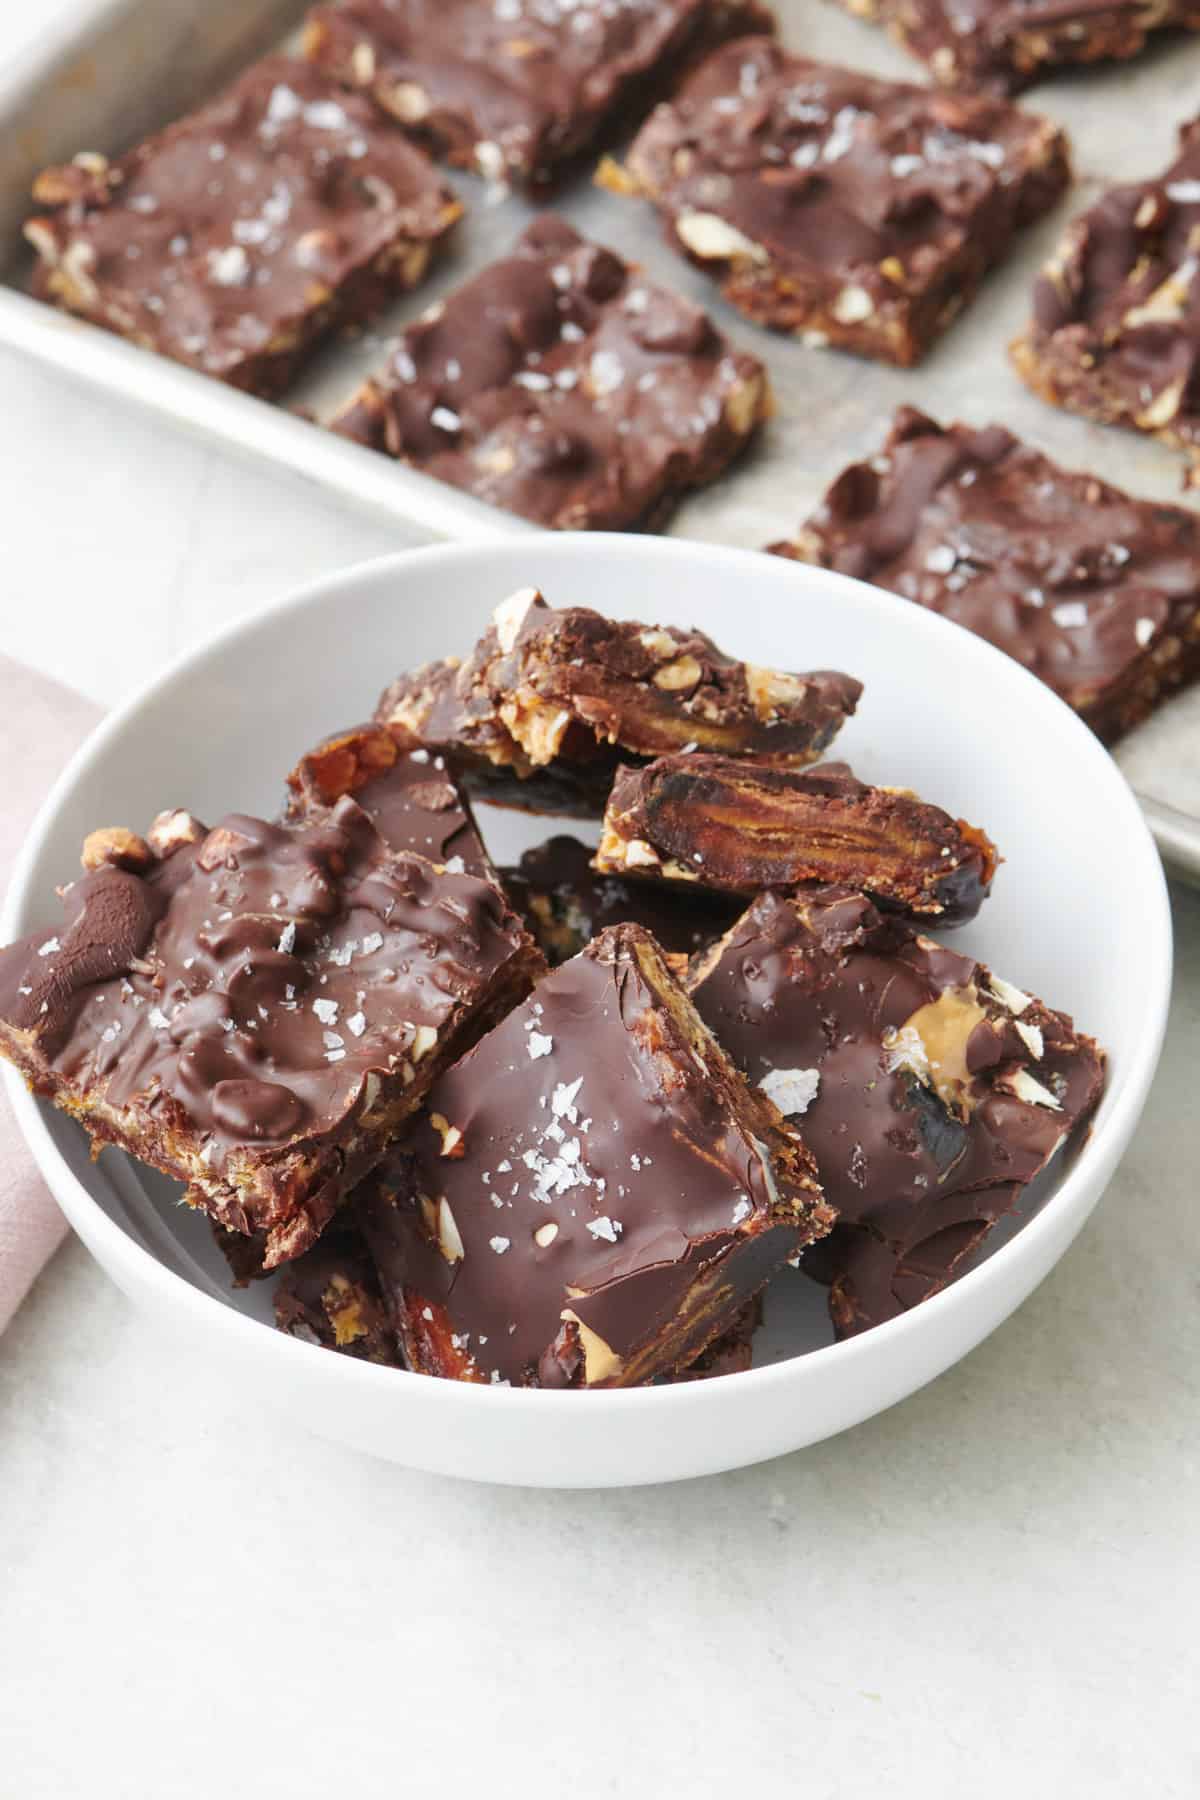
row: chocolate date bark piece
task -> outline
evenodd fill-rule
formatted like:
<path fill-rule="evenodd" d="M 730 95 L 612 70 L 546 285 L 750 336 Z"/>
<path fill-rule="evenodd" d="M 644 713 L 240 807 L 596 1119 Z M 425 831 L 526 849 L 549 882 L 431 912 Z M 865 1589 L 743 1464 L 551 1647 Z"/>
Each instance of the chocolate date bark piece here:
<path fill-rule="evenodd" d="M 315 8 L 306 22 L 302 49 L 323 70 L 371 95 L 378 105 L 438 154 L 495 182 L 511 181 L 543 190 L 615 123 L 632 124 L 678 70 L 681 58 L 738 33 L 773 29 L 770 12 L 754 4 L 703 0 L 575 0 L 504 0 L 342 0 Z"/>
<path fill-rule="evenodd" d="M 363 1360 L 393 1367 L 403 1367 L 396 1336 L 388 1318 L 372 1260 L 344 1210 L 315 1245 L 282 1269 L 272 1295 L 277 1328 L 302 1341 Z"/>
<path fill-rule="evenodd" d="M 786 673 L 736 661 L 699 632 L 608 619 L 586 608 L 551 609 L 533 588 L 518 591 L 496 609 L 492 624 L 464 665 L 448 660 L 400 677 L 383 693 L 375 720 L 451 759 L 469 784 L 498 804 L 587 816 L 601 815 L 615 771 L 621 763 L 688 749 L 709 749 L 796 765 L 815 761 L 856 707 L 862 684 L 839 672 Z"/>
<path fill-rule="evenodd" d="M 595 866 L 604 875 L 624 874 L 665 885 L 684 883 L 750 898 L 765 889 L 789 889 L 805 883 L 840 883 L 864 892 L 883 909 L 950 926 L 973 917 L 988 894 L 998 858 L 985 833 L 902 789 L 873 787 L 859 781 L 844 762 L 797 770 L 716 755 L 665 756 L 647 765 L 619 769 L 611 792 Z"/>
<path fill-rule="evenodd" d="M 698 306 L 649 282 L 611 251 L 586 241 L 562 220 L 547 214 L 530 224 L 511 254 L 475 276 L 402 334 L 381 373 L 367 380 L 333 422 L 335 431 L 540 524 L 563 529 L 653 529 L 663 524 L 685 493 L 714 481 L 748 443 L 770 410 L 766 371 L 757 359 L 731 345 Z"/>
<path fill-rule="evenodd" d="M 523 920 L 552 967 L 570 959 L 610 924 L 635 923 L 650 931 L 665 952 L 689 957 L 712 942 L 741 914 L 741 901 L 664 883 L 656 885 L 596 873 L 592 866 L 593 851 L 569 835 L 556 835 L 523 854 L 517 867 L 500 869 L 500 877 L 510 904 Z"/>
<path fill-rule="evenodd" d="M 1017 231 L 1049 211 L 1070 179 L 1066 141 L 1057 126 L 997 99 L 940 93 L 822 64 L 786 51 L 771 39 L 751 39 L 721 48 L 696 71 L 673 101 L 657 107 L 633 144 L 623 169 L 606 163 L 599 177 L 605 185 L 650 199 L 665 217 L 671 238 L 688 257 L 716 278 L 729 302 L 760 324 L 904 366 L 917 362 L 1006 254 Z"/>
<path fill-rule="evenodd" d="M 926 63 L 934 79 L 945 86 L 1014 95 L 1035 81 L 1062 68 L 1105 60 L 1127 60 L 1142 51 L 1152 30 L 1175 26 L 1200 27 L 1200 8 L 1191 0 L 1057 0 L 918 0 L 840 0 L 850 12 L 882 25 L 899 44 Z"/>
<path fill-rule="evenodd" d="M 973 1266 L 996 1222 L 1014 1211 L 1023 1189 L 1017 1184 L 1002 1184 L 994 1188 L 934 1197 L 918 1210 L 902 1245 L 889 1243 L 864 1227 L 838 1226 L 826 1241 L 830 1252 L 811 1267 L 807 1257 L 801 1262 L 806 1272 L 830 1283 L 829 1309 L 836 1337 L 842 1340 L 899 1316 L 941 1291 Z"/>
<path fill-rule="evenodd" d="M 1181 128 L 1178 158 L 1160 179 L 1116 186 L 1073 222 L 1034 286 L 1031 321 L 1011 349 L 1016 368 L 1028 385 L 1046 401 L 1098 421 L 1143 431 L 1189 457 L 1189 484 L 1200 485 L 1200 287 L 1197 252 L 1200 247 L 1200 122 L 1199 118 Z"/>
<path fill-rule="evenodd" d="M 750 1090 L 695 1013 L 648 932 L 629 924 L 610 929 L 542 982 L 531 997 L 438 1082 L 406 1138 L 355 1196 L 355 1213 L 369 1243 L 409 1366 L 425 1373 L 469 1381 L 567 1387 L 628 1387 L 690 1365 L 729 1328 L 774 1271 L 832 1224 L 800 1136 L 764 1097 Z"/>
<path fill-rule="evenodd" d="M 1032 1180 L 1094 1110 L 1104 1082 L 1104 1054 L 1070 1022 L 965 955 L 946 949 L 845 887 L 831 886 L 795 896 L 762 895 L 724 939 L 695 962 L 689 984 L 698 1011 L 748 1077 L 802 1126 L 827 1196 L 844 1224 L 864 1226 L 900 1250 L 907 1247 L 929 1201 Z"/>
<path fill-rule="evenodd" d="M 909 407 L 897 412 L 881 455 L 845 469 L 793 542 L 772 546 L 777 552 L 871 581 L 951 619 L 988 640 L 1044 680 L 1108 742 L 1118 737 L 1200 672 L 1200 522 L 1192 511 L 1133 498 L 1085 473 L 1063 469 L 1001 427 L 942 426 Z"/>
<path fill-rule="evenodd" d="M 397 736 L 380 725 L 366 724 L 335 735 L 307 753 L 289 775 L 285 819 L 298 822 L 320 816 L 345 796 L 351 796 L 369 817 L 390 851 L 412 852 L 453 873 L 466 873 L 494 883 L 499 880 L 473 818 L 469 800 L 445 766 L 445 759 L 417 745 L 407 749 Z"/>
<path fill-rule="evenodd" d="M 210 831 L 181 812 L 161 816 L 145 840 L 121 831 L 94 833 L 84 846 L 85 875 L 64 892 L 65 919 L 0 952 L 0 1049 L 33 1087 L 80 1120 L 97 1146 L 111 1142 L 188 1185 L 187 1199 L 232 1231 L 261 1235 L 266 1269 L 297 1255 L 312 1242 L 357 1180 L 373 1166 L 440 1070 L 523 995 L 545 965 L 494 885 L 388 849 L 366 813 L 345 797 L 322 819 L 287 827 L 233 814 Z"/>
<path fill-rule="evenodd" d="M 260 396 L 279 394 L 315 345 L 333 331 L 359 325 L 423 278 L 432 255 L 463 209 L 421 151 L 379 116 L 369 100 L 340 89 L 305 62 L 276 56 L 249 69 L 223 94 L 114 161 L 88 151 L 38 176 L 32 193 L 44 210 L 26 224 L 25 235 L 39 257 L 34 286 L 37 294 L 119 335 Z"/>

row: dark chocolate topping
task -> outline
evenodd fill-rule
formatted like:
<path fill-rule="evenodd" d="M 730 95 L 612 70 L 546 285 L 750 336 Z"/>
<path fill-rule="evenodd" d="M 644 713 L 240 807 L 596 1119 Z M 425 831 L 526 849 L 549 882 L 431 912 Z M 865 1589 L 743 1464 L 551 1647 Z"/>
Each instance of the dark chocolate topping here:
<path fill-rule="evenodd" d="M 695 970 L 691 993 L 697 1009 L 731 1055 L 785 1112 L 794 1114 L 814 1155 L 826 1194 L 844 1222 L 868 1224 L 891 1241 L 906 1243 L 915 1211 L 934 1195 L 1031 1180 L 1096 1104 L 1103 1082 L 1103 1054 L 1065 1018 L 992 976 L 983 965 L 938 945 L 844 888 L 826 888 L 791 899 L 764 894 Z"/>
<path fill-rule="evenodd" d="M 318 7 L 308 18 L 305 51 L 346 80 L 368 87 L 388 110 L 439 151 L 494 178 L 510 176 L 542 185 L 554 177 L 559 164 L 590 144 L 614 110 L 638 104 L 640 85 L 667 72 L 679 51 L 712 29 L 712 15 L 725 14 L 732 29 L 739 11 L 755 22 L 755 8 L 711 5 L 705 0 L 458 0 L 341 0 L 340 5 Z"/>
<path fill-rule="evenodd" d="M 694 304 L 649 282 L 612 252 L 583 240 L 566 222 L 547 213 L 528 226 L 512 255 L 489 266 L 404 332 L 380 376 L 367 382 L 336 421 L 337 430 L 539 523 L 562 528 L 618 529 L 660 523 L 681 493 L 716 477 L 765 415 L 766 380 L 761 362 L 731 346 Z"/>
<path fill-rule="evenodd" d="M 981 430 L 960 424 L 944 428 L 909 407 L 898 412 L 881 455 L 844 471 L 802 533 L 797 552 L 823 565 L 882 585 L 973 630 L 1028 667 L 1107 736 L 1147 710 L 1146 696 L 1171 679 L 1170 641 L 1194 637 L 1200 604 L 1200 520 L 1185 509 L 1133 499 L 1089 475 L 1064 470 L 996 425 Z"/>
<path fill-rule="evenodd" d="M 881 906 L 953 924 L 974 916 L 988 891 L 996 863 L 995 849 L 982 833 L 904 791 L 871 787 L 857 780 L 845 763 L 828 763 L 800 771 L 723 756 L 696 754 L 660 758 L 647 766 L 618 770 L 607 811 L 597 866 L 751 896 L 767 888 L 789 888 L 812 881 L 839 882 L 865 892 Z"/>
<path fill-rule="evenodd" d="M 420 747 L 406 749 L 381 726 L 363 725 L 333 736 L 304 757 L 289 777 L 288 817 L 302 819 L 350 794 L 371 820 L 385 843 L 392 852 L 413 852 L 456 873 L 465 872 L 490 881 L 496 877 L 466 799 L 446 767 L 445 759 Z"/>
<path fill-rule="evenodd" d="M 1057 253 L 1034 285 L 1032 323 L 1018 363 L 1034 384 L 1055 390 L 1050 397 L 1144 429 L 1168 431 L 1172 441 L 1200 450 L 1200 283 L 1195 252 L 1200 233 L 1200 119 L 1181 127 L 1179 157 L 1159 179 L 1114 187 L 1071 224 Z"/>
<path fill-rule="evenodd" d="M 931 336 L 950 297 L 938 290 L 947 271 L 959 267 L 968 286 L 1001 255 L 1015 229 L 1047 209 L 1067 181 L 1062 135 L 1044 121 L 993 98 L 943 94 L 811 61 L 766 38 L 731 43 L 706 60 L 671 103 L 658 107 L 639 135 L 627 159 L 633 180 L 669 215 L 682 248 L 720 274 L 736 271 L 729 298 L 764 321 L 838 334 L 839 326 L 884 332 L 889 322 L 903 319 L 926 292 L 937 295 L 936 316 L 922 322 L 922 335 Z M 920 349 L 875 346 L 877 352 L 910 362 Z"/>
<path fill-rule="evenodd" d="M 81 880 L 67 894 L 68 924 L 55 935 L 44 932 L 2 953 L 0 1023 L 24 1035 L 11 1048 L 40 1085 L 101 1126 L 127 1108 L 124 1129 L 141 1133 L 128 1147 L 208 1190 L 234 1183 L 247 1207 L 246 1226 L 272 1224 L 332 1169 L 318 1159 L 369 1115 L 381 1093 L 393 1107 L 409 1086 L 415 1105 L 423 1082 L 417 1068 L 482 1001 L 529 947 L 495 886 L 467 875 L 438 872 L 420 857 L 391 853 L 356 802 L 344 798 L 321 820 L 286 827 L 236 814 L 140 876 L 105 867 Z M 280 1193 L 268 1176 L 270 1163 L 278 1164 Z M 302 1149 L 308 1161 L 284 1164 Z"/>
<path fill-rule="evenodd" d="M 425 1308 L 444 1311 L 474 1379 L 520 1382 L 571 1379 L 551 1352 L 568 1313 L 602 1342 L 588 1351 L 589 1380 L 604 1379 L 591 1360 L 629 1362 L 673 1325 L 696 1281 L 728 1264 L 729 1298 L 706 1335 L 712 1337 L 796 1246 L 822 1229 L 799 1143 L 750 1097 L 706 1035 L 707 1067 L 671 1010 L 690 1011 L 645 932 L 630 926 L 614 928 L 540 984 L 534 995 L 435 1085 L 406 1142 L 359 1194 L 356 1206 L 388 1293 L 401 1292 L 417 1335 Z M 749 1287 L 740 1271 L 743 1250 L 755 1260 Z"/>
<path fill-rule="evenodd" d="M 112 163 L 91 156 L 38 177 L 34 197 L 56 209 L 35 221 L 28 235 L 45 262 L 40 281 L 50 296 L 165 354 L 240 385 L 257 385 L 264 358 L 288 351 L 300 334 L 312 339 L 336 320 L 332 297 L 395 246 L 398 258 L 446 232 L 462 208 L 420 150 L 380 120 L 369 99 L 343 91 L 305 62 L 276 56 L 249 69 L 222 95 Z M 375 303 L 411 282 L 397 266 L 383 284 Z"/>
<path fill-rule="evenodd" d="M 655 885 L 597 873 L 591 868 L 592 850 L 568 835 L 556 835 L 523 854 L 517 867 L 499 871 L 511 905 L 523 918 L 552 965 L 576 955 L 598 932 L 614 924 L 635 923 L 649 930 L 667 953 L 690 955 L 705 947 L 730 925 L 741 910 L 741 902 L 667 884 Z"/>

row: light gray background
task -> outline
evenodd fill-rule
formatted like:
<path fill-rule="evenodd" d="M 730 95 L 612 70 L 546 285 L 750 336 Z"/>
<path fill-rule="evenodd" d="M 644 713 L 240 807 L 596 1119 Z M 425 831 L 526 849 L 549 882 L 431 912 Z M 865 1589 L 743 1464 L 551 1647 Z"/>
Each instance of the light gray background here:
<path fill-rule="evenodd" d="M 977 1353 L 916 1398 L 838 1440 L 758 1469 L 669 1489 L 569 1495 L 482 1489 L 408 1473 L 329 1449 L 275 1419 L 253 1416 L 194 1355 L 155 1332 L 72 1243 L 54 1262 L 0 1345 L 0 1794 L 7 1800 L 190 1800 L 484 1794 L 491 1800 L 618 1794 L 864 1796 L 1194 1796 L 1200 1789 L 1197 1683 L 1200 1286 L 1197 1274 L 1195 1072 L 1200 1063 L 1200 895 L 1175 893 L 1180 962 L 1165 1062 L 1135 1144 L 1095 1218 L 1043 1289 Z M 32 368 L 0 361 L 0 527 L 4 648 L 111 703 L 200 636 L 306 578 L 404 542 L 397 529 L 342 514 L 289 483 L 260 477 Z M 0 42 L 8 51 L 58 0 L 18 17 L 0 10 Z"/>

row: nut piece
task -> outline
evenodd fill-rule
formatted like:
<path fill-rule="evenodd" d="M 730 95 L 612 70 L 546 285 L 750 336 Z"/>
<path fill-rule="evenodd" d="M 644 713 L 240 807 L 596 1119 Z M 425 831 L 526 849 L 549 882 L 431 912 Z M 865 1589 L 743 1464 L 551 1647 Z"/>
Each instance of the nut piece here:
<path fill-rule="evenodd" d="M 187 845 L 198 842 L 207 835 L 206 827 L 189 812 L 183 809 L 160 811 L 150 826 L 147 837 L 150 848 L 160 860 L 166 860 L 179 849 Z"/>
<path fill-rule="evenodd" d="M 546 1248 L 552 1243 L 558 1234 L 560 1228 L 555 1221 L 548 1221 L 537 1228 L 533 1234 L 535 1243 L 541 1248 Z"/>
<path fill-rule="evenodd" d="M 868 291 L 860 285 L 850 284 L 842 288 L 834 299 L 831 308 L 832 316 L 840 323 L 847 325 L 862 322 L 871 317 L 874 311 L 874 304 Z"/>
<path fill-rule="evenodd" d="M 696 686 L 701 680 L 703 671 L 698 661 L 688 653 L 673 662 L 665 665 L 658 670 L 653 677 L 654 685 L 663 690 L 672 692 Z"/>
<path fill-rule="evenodd" d="M 447 1261 L 452 1264 L 463 1260 L 465 1256 L 465 1248 L 451 1209 L 446 1199 L 442 1197 L 438 1202 L 437 1213 L 437 1237 L 440 1250 Z"/>
<path fill-rule="evenodd" d="M 435 1028 L 428 1025 L 420 1025 L 415 1028 L 413 1041 L 410 1050 L 410 1056 L 413 1063 L 419 1063 L 435 1046 L 437 1042 L 437 1032 Z"/>
<path fill-rule="evenodd" d="M 98 829 L 89 834 L 82 847 L 81 860 L 84 870 L 93 871 L 107 865 L 122 868 L 132 872 L 139 872 L 149 867 L 154 859 L 151 849 L 144 839 L 124 828 L 114 827 Z"/>
<path fill-rule="evenodd" d="M 417 84 L 410 82 L 400 82 L 391 87 L 380 97 L 387 108 L 399 121 L 406 123 L 418 123 L 429 115 L 431 108 L 430 98 L 426 91 Z M 374 58 L 369 46 L 356 46 L 356 58 L 359 51 L 365 48 L 371 56 L 371 73 L 365 79 L 369 81 L 374 72 Z"/>
<path fill-rule="evenodd" d="M 512 651 L 529 610 L 540 598 L 539 591 L 531 586 L 516 591 L 493 610 L 493 622 L 501 650 L 506 654 Z"/>
<path fill-rule="evenodd" d="M 748 260 L 762 265 L 769 261 L 767 251 L 716 214 L 694 211 L 680 213 L 674 224 L 676 235 L 693 254 L 705 260 Z"/>
<path fill-rule="evenodd" d="M 450 1124 L 444 1115 L 435 1112 L 430 1115 L 430 1122 L 442 1140 L 441 1157 L 459 1159 L 465 1154 L 464 1134 L 459 1127 Z"/>
<path fill-rule="evenodd" d="M 591 1387 L 619 1373 L 623 1365 L 622 1358 L 593 1330 L 579 1319 L 575 1312 L 568 1308 L 559 1313 L 561 1320 L 576 1327 L 584 1357 L 585 1384 Z"/>

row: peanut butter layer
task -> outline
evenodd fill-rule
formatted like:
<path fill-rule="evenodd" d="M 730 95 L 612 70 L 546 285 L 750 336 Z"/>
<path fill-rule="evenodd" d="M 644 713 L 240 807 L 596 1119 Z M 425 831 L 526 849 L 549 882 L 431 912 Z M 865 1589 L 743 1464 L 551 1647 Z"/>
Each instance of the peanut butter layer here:
<path fill-rule="evenodd" d="M 832 1224 L 800 1137 L 763 1096 L 749 1089 L 694 1012 L 648 932 L 618 925 L 545 979 L 530 998 L 438 1082 L 404 1141 L 356 1195 L 355 1206 L 410 1366 L 428 1374 L 479 1382 L 580 1387 L 635 1386 L 689 1365 L 729 1329 L 774 1271 Z"/>
<path fill-rule="evenodd" d="M 556 835 L 522 855 L 518 866 L 500 870 L 505 893 L 553 967 L 571 958 L 607 926 L 632 922 L 649 930 L 667 954 L 689 956 L 706 947 L 740 915 L 741 902 L 674 883 L 655 884 L 599 874 L 591 867 L 593 852 L 579 840 L 566 835 Z"/>
<path fill-rule="evenodd" d="M 1000 100 L 940 93 L 826 65 L 791 53 L 770 39 L 749 39 L 718 49 L 646 123 L 621 169 L 609 163 L 600 171 L 603 184 L 650 199 L 665 217 L 672 239 L 687 256 L 717 279 L 729 302 L 761 324 L 902 365 L 915 364 L 973 295 L 986 273 L 1004 258 L 1017 231 L 1050 210 L 1070 181 L 1066 140 L 1053 124 Z"/>
<path fill-rule="evenodd" d="M 873 582 L 980 634 L 1042 678 L 1108 742 L 1141 721 L 1162 701 L 1200 673 L 1200 522 L 1193 511 L 1132 498 L 1086 473 L 1064 470 L 1001 427 L 942 426 L 911 408 L 901 408 L 880 454 L 844 470 L 794 541 L 773 546 L 774 551 Z"/>
<path fill-rule="evenodd" d="M 188 1199 L 232 1231 L 260 1234 L 267 1269 L 305 1249 L 415 1108 L 437 1071 L 524 993 L 543 965 L 539 954 L 493 885 L 387 848 L 366 813 L 346 797 L 325 818 L 288 827 L 233 814 L 210 831 L 185 813 L 162 814 L 145 841 L 124 830 L 94 833 L 85 846 L 85 874 L 64 893 L 64 921 L 0 952 L 0 1049 L 39 1091 L 79 1119 L 98 1146 L 110 1141 L 189 1185 Z"/>
<path fill-rule="evenodd" d="M 530 810 L 599 816 L 618 765 L 692 747 L 803 765 L 819 756 L 857 704 L 862 684 L 836 671 L 790 674 L 736 661 L 700 632 L 611 620 L 584 607 L 553 611 L 533 588 L 520 591 L 495 610 L 494 621 L 464 665 L 450 659 L 401 676 L 383 693 L 375 720 L 449 758 L 468 782 L 489 800 Z"/>
<path fill-rule="evenodd" d="M 389 850 L 415 853 L 453 873 L 466 873 L 495 883 L 498 879 L 471 812 L 470 802 L 446 767 L 444 758 L 418 746 L 408 748 L 382 725 L 361 725 L 333 736 L 305 755 L 289 775 L 285 818 L 296 822 L 320 816 L 345 796 L 351 796 L 372 821 Z"/>
<path fill-rule="evenodd" d="M 973 917 L 988 893 L 997 862 L 996 850 L 984 833 L 904 790 L 871 787 L 857 780 L 845 763 L 829 763 L 801 771 L 722 756 L 698 754 L 663 757 L 648 765 L 618 770 L 610 798 L 595 867 L 601 873 L 750 897 L 765 889 L 787 889 L 815 881 L 853 886 L 886 909 L 949 926 Z"/>
<path fill-rule="evenodd" d="M 36 178 L 33 197 L 45 210 L 26 224 L 25 235 L 39 257 L 34 288 L 41 296 L 121 336 L 243 389 L 265 395 L 279 394 L 310 350 L 332 331 L 360 324 L 422 278 L 436 247 L 460 215 L 463 207 L 420 150 L 380 117 L 368 99 L 344 91 L 303 61 L 275 56 L 250 68 L 223 94 L 114 161 L 88 151 Z"/>
<path fill-rule="evenodd" d="M 772 29 L 770 12 L 746 0 L 501 0 L 344 0 L 317 8 L 308 17 L 303 40 L 306 54 L 340 81 L 356 86 L 437 153 L 496 182 L 511 180 L 543 190 L 617 121 L 632 124 L 677 70 L 681 57 L 738 32 Z"/>
<path fill-rule="evenodd" d="M 482 271 L 402 333 L 383 369 L 362 385 L 333 423 L 337 432 L 545 526 L 566 529 L 655 529 L 664 523 L 684 494 L 715 480 L 750 440 L 770 411 L 766 372 L 758 359 L 734 347 L 695 304 L 650 282 L 613 252 L 583 239 L 566 222 L 547 213 L 530 224 L 510 255 Z"/>
<path fill-rule="evenodd" d="M 1043 399 L 1096 420 L 1140 430 L 1185 453 L 1190 460 L 1190 484 L 1200 483 L 1200 378 L 1196 372 L 1200 341 L 1200 118 L 1180 128 L 1179 157 L 1159 179 L 1114 187 L 1069 226 L 1061 243 L 1034 285 L 1032 321 L 1011 349 L 1018 372 Z"/>
<path fill-rule="evenodd" d="M 1142 51 L 1151 32 L 1173 26 L 1200 27 L 1200 10 L 1194 0 L 1081 0 L 842 0 L 849 12 L 882 24 L 896 41 L 927 64 L 936 81 L 947 86 L 1011 94 L 1062 68 L 1105 60 L 1127 60 Z"/>
<path fill-rule="evenodd" d="M 867 1228 L 901 1252 L 923 1235 L 928 1204 L 1032 1180 L 1091 1115 L 1104 1085 L 1104 1053 L 1065 1016 L 992 974 L 984 965 L 936 943 L 842 886 L 790 897 L 763 894 L 720 943 L 696 961 L 689 984 L 696 1008 L 746 1075 L 800 1126 L 816 1160 L 824 1191 L 843 1224 Z"/>

